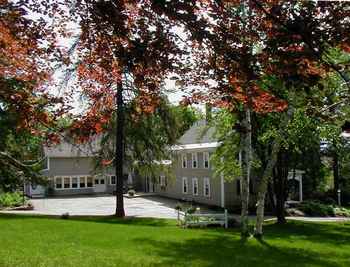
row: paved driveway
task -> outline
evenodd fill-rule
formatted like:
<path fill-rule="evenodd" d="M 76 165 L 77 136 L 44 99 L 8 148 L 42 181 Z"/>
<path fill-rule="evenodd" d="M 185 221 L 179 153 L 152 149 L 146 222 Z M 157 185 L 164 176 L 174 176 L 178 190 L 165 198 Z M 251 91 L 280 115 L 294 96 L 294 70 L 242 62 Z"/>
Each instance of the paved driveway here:
<path fill-rule="evenodd" d="M 115 213 L 115 203 L 116 199 L 115 196 L 93 196 L 89 197 L 52 198 L 38 199 L 32 199 L 31 201 L 34 206 L 34 211 L 24 211 L 20 213 L 29 213 L 53 215 L 60 215 L 67 212 L 71 215 L 111 215 Z M 177 202 L 176 200 L 152 196 L 153 197 L 147 196 L 149 197 L 124 198 L 125 211 L 127 216 L 145 217 L 164 218 L 176 218 L 176 213 L 174 209 Z"/>

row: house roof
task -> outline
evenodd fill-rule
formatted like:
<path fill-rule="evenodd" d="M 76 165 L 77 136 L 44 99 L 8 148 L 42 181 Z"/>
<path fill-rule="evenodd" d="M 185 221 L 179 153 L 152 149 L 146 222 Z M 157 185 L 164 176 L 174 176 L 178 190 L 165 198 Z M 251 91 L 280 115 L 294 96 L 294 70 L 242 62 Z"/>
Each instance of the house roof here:
<path fill-rule="evenodd" d="M 208 127 L 205 120 L 200 120 L 193 125 L 190 129 L 186 131 L 184 135 L 179 139 L 178 144 L 170 148 L 173 150 L 195 149 L 206 148 L 215 148 L 220 144 L 214 136 L 215 128 L 213 127 Z M 54 146 L 48 147 L 44 147 L 45 155 L 49 157 L 91 157 L 96 154 L 99 148 L 99 139 L 97 138 L 89 143 L 81 144 L 76 144 L 72 142 L 63 141 L 59 144 Z"/>
<path fill-rule="evenodd" d="M 208 126 L 205 120 L 201 120 L 197 122 L 187 131 L 185 133 L 179 140 L 177 145 L 172 148 L 174 150 L 189 149 L 206 148 L 217 147 L 219 144 L 216 138 L 214 137 L 215 129 L 214 127 L 208 127 Z"/>
<path fill-rule="evenodd" d="M 98 149 L 98 143 L 96 139 L 88 143 L 83 144 L 79 144 L 72 142 L 68 142 L 64 140 L 60 143 L 60 144 L 48 147 L 44 147 L 44 151 L 46 156 L 51 157 L 91 157 L 97 153 Z"/>

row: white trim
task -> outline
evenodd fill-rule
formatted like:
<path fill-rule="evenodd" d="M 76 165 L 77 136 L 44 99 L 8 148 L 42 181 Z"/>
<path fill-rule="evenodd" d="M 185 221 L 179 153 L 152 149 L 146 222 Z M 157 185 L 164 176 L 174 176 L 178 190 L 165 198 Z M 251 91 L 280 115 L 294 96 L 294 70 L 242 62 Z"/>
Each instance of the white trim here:
<path fill-rule="evenodd" d="M 198 196 L 199 190 L 198 178 L 194 177 L 193 179 L 192 177 L 192 194 L 196 196 Z M 195 194 L 194 187 L 195 189 L 195 184 L 196 184 L 197 191 Z"/>
<path fill-rule="evenodd" d="M 208 177 L 204 177 L 203 180 L 203 194 L 205 197 L 209 197 L 211 196 L 211 192 L 210 179 Z M 208 194 L 206 194 L 206 184 L 208 184 Z"/>
<path fill-rule="evenodd" d="M 209 152 L 203 152 L 203 168 L 206 169 L 210 169 L 210 156 Z M 205 161 L 206 161 L 205 159 L 207 155 L 208 166 L 206 167 L 205 165 Z"/>
<path fill-rule="evenodd" d="M 61 175 L 59 176 L 54 176 L 54 189 L 59 191 L 60 190 L 70 190 L 85 189 L 94 188 L 94 177 L 96 176 L 90 175 Z M 72 178 L 78 178 L 78 183 L 77 188 L 72 188 Z M 62 180 L 62 188 L 57 188 L 56 185 L 56 180 L 57 178 L 61 178 Z M 64 188 L 64 178 L 69 178 L 70 187 L 68 188 Z M 87 184 L 87 178 L 90 177 L 92 178 L 92 187 L 88 187 Z M 84 178 L 85 186 L 86 187 L 80 187 L 80 178 L 82 177 Z"/>
<path fill-rule="evenodd" d="M 192 168 L 198 168 L 198 153 L 196 152 L 192 152 L 194 153 L 191 153 L 192 164 Z M 196 162 L 196 166 L 194 166 L 194 162 Z"/>
<path fill-rule="evenodd" d="M 49 171 L 50 169 L 50 157 L 48 156 L 46 156 L 47 160 L 47 168 L 45 169 L 40 170 L 42 171 Z"/>
<path fill-rule="evenodd" d="M 171 146 L 171 150 L 179 150 L 192 149 L 209 148 L 214 148 L 218 147 L 221 143 L 222 142 L 212 142 L 208 143 L 200 143 L 192 144 L 176 145 L 172 147 Z"/>
<path fill-rule="evenodd" d="M 181 155 L 181 164 L 182 168 L 187 168 L 188 167 L 187 164 L 187 155 L 188 154 L 184 153 L 182 154 Z"/>
<path fill-rule="evenodd" d="M 187 177 L 182 177 L 182 193 L 184 194 L 188 194 L 188 181 Z M 185 191 L 184 189 L 185 187 L 184 185 L 186 184 L 186 193 Z"/>
<path fill-rule="evenodd" d="M 112 185 L 116 185 L 116 175 L 112 174 L 107 176 L 109 177 L 109 183 L 107 184 Z M 113 175 L 115 178 L 115 183 L 112 183 L 112 179 Z"/>

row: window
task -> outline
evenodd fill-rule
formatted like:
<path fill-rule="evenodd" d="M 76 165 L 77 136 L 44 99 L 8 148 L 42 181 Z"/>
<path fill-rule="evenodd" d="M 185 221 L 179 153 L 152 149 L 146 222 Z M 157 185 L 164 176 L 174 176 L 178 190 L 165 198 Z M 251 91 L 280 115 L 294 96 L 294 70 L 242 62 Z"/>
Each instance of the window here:
<path fill-rule="evenodd" d="M 80 188 L 85 188 L 86 186 L 86 177 L 79 177 L 79 182 Z"/>
<path fill-rule="evenodd" d="M 66 177 L 62 178 L 64 179 L 64 188 L 66 189 L 70 188 L 70 177 Z"/>
<path fill-rule="evenodd" d="M 98 185 L 99 183 L 99 178 L 95 178 L 94 181 L 95 185 Z"/>
<path fill-rule="evenodd" d="M 204 178 L 204 184 L 203 182 L 204 186 L 204 196 L 209 197 L 210 195 L 210 182 L 209 178 Z"/>
<path fill-rule="evenodd" d="M 111 177 L 110 175 L 110 183 L 111 185 L 115 185 L 116 183 L 116 176 L 112 175 Z"/>
<path fill-rule="evenodd" d="M 182 168 L 187 168 L 187 155 L 186 154 L 182 154 Z"/>
<path fill-rule="evenodd" d="M 93 177 L 89 177 L 91 176 L 87 177 L 87 187 L 91 187 L 89 188 L 93 187 Z"/>
<path fill-rule="evenodd" d="M 208 152 L 204 152 L 203 154 L 204 168 L 209 168 L 209 153 Z"/>
<path fill-rule="evenodd" d="M 166 176 L 160 176 L 160 185 L 163 186 L 161 187 L 166 186 L 165 177 Z"/>
<path fill-rule="evenodd" d="M 72 188 L 78 188 L 78 178 L 76 177 L 72 177 Z"/>
<path fill-rule="evenodd" d="M 197 168 L 198 166 L 198 157 L 197 153 L 192 153 L 192 168 Z"/>
<path fill-rule="evenodd" d="M 198 195 L 198 178 L 192 178 L 192 183 L 193 195 Z"/>
<path fill-rule="evenodd" d="M 55 188 L 57 189 L 61 189 L 62 187 L 62 178 L 60 177 L 56 178 L 55 179 Z"/>
<path fill-rule="evenodd" d="M 186 177 L 183 177 L 182 180 L 182 184 L 183 194 L 187 194 L 188 192 L 188 181 Z"/>
<path fill-rule="evenodd" d="M 103 178 L 100 179 L 100 184 L 103 185 L 105 184 L 105 179 Z"/>

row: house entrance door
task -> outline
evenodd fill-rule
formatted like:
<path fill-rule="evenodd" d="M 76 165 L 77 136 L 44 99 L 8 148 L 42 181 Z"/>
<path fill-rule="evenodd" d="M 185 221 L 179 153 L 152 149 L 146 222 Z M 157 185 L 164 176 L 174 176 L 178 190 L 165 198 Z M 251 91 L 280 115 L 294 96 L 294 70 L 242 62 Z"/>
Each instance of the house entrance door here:
<path fill-rule="evenodd" d="M 106 192 L 106 178 L 103 176 L 96 176 L 94 180 L 94 191 L 97 193 L 102 193 Z"/>

